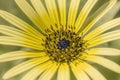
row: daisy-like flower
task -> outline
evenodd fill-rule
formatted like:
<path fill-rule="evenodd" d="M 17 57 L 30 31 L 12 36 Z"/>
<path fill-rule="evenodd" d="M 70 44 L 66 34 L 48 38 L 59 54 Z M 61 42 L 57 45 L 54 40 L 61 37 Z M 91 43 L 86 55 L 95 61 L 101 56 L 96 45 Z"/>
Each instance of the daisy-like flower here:
<path fill-rule="evenodd" d="M 100 11 L 96 13 L 92 17 L 88 19 L 88 17 L 91 11 L 94 6 L 98 1 L 99 0 L 87 0 L 84 6 L 80 10 L 81 0 L 70 0 L 70 1 L 69 5 L 65 5 L 67 4 L 67 0 L 30 0 L 30 4 L 25 0 L 15 0 L 16 3 L 19 7 L 31 21 L 33 24 L 31 25 L 17 17 L 5 11 L 1 10 L 0 11 L 0 16 L 7 21 L 13 25 L 15 26 L 13 27 L 4 25 L 0 25 L 0 33 L 2 34 L 0 37 L 0 44 L 5 45 L 18 46 L 22 47 L 27 48 L 19 51 L 14 51 L 3 54 L 0 55 L 0 62 L 4 62 L 22 59 L 24 59 L 24 61 L 11 69 L 7 72 L 5 74 L 2 79 L 9 79 L 26 71 L 29 71 L 20 79 L 23 80 L 52 80 L 56 73 L 57 75 L 56 80 L 70 80 L 70 74 L 73 73 L 76 79 L 79 80 L 107 80 L 95 67 L 94 69 L 93 63 L 96 63 L 108 69 L 117 73 L 120 73 L 120 66 L 114 62 L 108 59 L 103 57 L 104 56 L 116 56 L 120 55 L 120 50 L 115 49 L 111 48 L 99 47 L 99 45 L 107 42 L 115 40 L 120 39 L 120 30 L 110 31 L 111 32 L 107 31 L 109 30 L 119 25 L 120 25 L 120 18 L 117 18 L 103 24 L 99 26 L 91 31 L 91 29 L 109 10 L 114 6 L 117 1 L 118 0 L 110 0 L 106 2 L 104 8 L 102 7 Z M 88 20 L 87 22 L 85 21 Z"/>

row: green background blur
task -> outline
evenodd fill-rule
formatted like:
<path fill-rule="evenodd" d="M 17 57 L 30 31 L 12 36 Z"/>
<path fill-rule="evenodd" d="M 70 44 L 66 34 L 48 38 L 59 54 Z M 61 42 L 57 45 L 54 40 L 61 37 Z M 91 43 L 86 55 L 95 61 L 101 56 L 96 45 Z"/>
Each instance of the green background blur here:
<path fill-rule="evenodd" d="M 21 18 L 29 23 L 31 22 L 28 19 L 17 6 L 14 1 L 15 0 L 0 0 L 0 9 L 7 11 Z M 120 0 L 119 0 L 117 4 L 101 19 L 96 25 L 96 26 L 108 21 L 112 19 L 113 18 L 120 17 Z M 119 74 L 112 72 L 107 69 L 97 65 L 95 65 L 95 66 L 101 73 L 105 75 L 105 77 L 109 80 L 120 80 L 120 74 Z M 18 60 L 20 61 L 15 61 L 3 63 L 0 63 L 0 80 L 2 80 L 2 77 L 5 72 L 14 66 L 20 63 L 22 61 Z M 6 52 L 17 50 L 21 50 L 23 48 L 18 47 L 14 47 L 8 46 L 0 45 L 0 54 L 2 54 Z M 115 48 L 120 49 L 120 40 L 116 40 L 116 41 L 109 42 L 102 45 L 100 46 Z M 92 11 L 92 12 L 96 11 L 98 7 L 101 7 L 99 6 L 103 4 L 107 1 L 109 0 L 99 0 L 99 4 L 98 2 L 96 6 Z M 118 63 L 119 65 L 120 63 L 120 56 L 116 56 L 118 57 L 106 57 Z M 12 25 L 7 22 L 0 17 L 0 24 Z M 20 78 L 23 74 L 24 76 L 24 73 L 19 76 L 14 77 L 16 78 L 9 79 L 12 80 L 20 80 Z M 120 29 L 120 26 L 117 27 L 112 30 Z M 86 0 L 81 0 L 83 1 L 83 5 Z M 75 78 L 71 79 L 74 80 L 74 79 Z"/>

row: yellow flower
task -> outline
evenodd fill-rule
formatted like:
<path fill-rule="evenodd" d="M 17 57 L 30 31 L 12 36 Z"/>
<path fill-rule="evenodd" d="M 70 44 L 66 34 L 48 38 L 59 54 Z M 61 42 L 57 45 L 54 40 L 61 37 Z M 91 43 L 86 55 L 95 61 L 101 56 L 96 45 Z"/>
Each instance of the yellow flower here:
<path fill-rule="evenodd" d="M 14 27 L 4 25 L 0 25 L 0 33 L 2 34 L 0 37 L 0 44 L 7 45 L 24 47 L 29 49 L 14 51 L 3 54 L 0 55 L 0 62 L 4 62 L 16 60 L 21 59 L 26 59 L 22 63 L 14 67 L 4 74 L 3 79 L 6 79 L 5 80 L 13 77 L 23 72 L 28 71 L 22 78 L 21 80 L 52 80 L 53 76 L 57 73 L 57 77 L 56 80 L 70 80 L 70 73 L 73 73 L 77 80 L 107 80 L 98 70 L 93 67 L 92 63 L 96 63 L 117 73 L 120 73 L 120 66 L 112 61 L 108 59 L 103 57 L 104 56 L 116 56 L 120 55 L 120 50 L 115 49 L 111 48 L 99 47 L 100 44 L 106 43 L 106 42 L 115 40 L 120 39 L 120 30 L 117 30 L 109 32 L 107 31 L 109 30 L 119 25 L 120 25 L 120 18 L 117 18 L 110 21 L 99 26 L 91 31 L 90 31 L 93 26 L 112 8 L 117 1 L 118 0 L 109 0 L 107 3 L 106 8 L 105 8 L 98 13 L 90 19 L 89 20 L 85 26 L 86 27 L 83 27 L 86 21 L 89 14 L 94 6 L 98 1 L 99 0 L 87 0 L 87 1 L 79 13 L 79 7 L 81 0 L 71 0 L 69 5 L 65 5 L 67 4 L 67 0 L 30 0 L 32 6 L 25 0 L 15 0 L 16 3 L 19 7 L 33 23 L 33 25 L 31 25 L 17 17 L 5 11 L 1 10 L 0 11 L 0 16 L 7 21 L 14 25 Z M 94 46 L 99 46 L 97 47 Z"/>

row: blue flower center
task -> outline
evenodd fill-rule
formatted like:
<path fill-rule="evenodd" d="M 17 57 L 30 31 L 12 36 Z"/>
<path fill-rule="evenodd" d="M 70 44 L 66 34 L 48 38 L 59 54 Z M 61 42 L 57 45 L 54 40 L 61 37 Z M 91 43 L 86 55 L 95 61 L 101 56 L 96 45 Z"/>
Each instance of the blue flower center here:
<path fill-rule="evenodd" d="M 70 47 L 70 41 L 65 39 L 63 39 L 59 41 L 58 44 L 58 48 L 61 49 L 66 49 L 69 45 Z"/>

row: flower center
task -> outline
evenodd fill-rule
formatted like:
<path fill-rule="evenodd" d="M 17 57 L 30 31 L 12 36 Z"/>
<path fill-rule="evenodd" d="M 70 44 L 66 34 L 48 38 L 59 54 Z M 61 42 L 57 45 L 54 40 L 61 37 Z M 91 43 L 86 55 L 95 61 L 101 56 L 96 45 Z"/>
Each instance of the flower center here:
<path fill-rule="evenodd" d="M 46 34 L 45 32 L 46 37 L 45 44 L 42 45 L 45 46 L 45 50 L 47 54 L 50 58 L 50 59 L 55 61 L 58 62 L 70 62 L 80 58 L 83 54 L 83 52 L 84 52 L 86 48 L 84 44 L 85 44 L 85 43 L 81 36 L 80 36 L 76 33 L 75 33 L 74 29 L 69 27 L 69 28 L 64 29 L 63 27 L 56 29 L 51 28 L 50 30 L 46 30 Z"/>
<path fill-rule="evenodd" d="M 63 39 L 59 41 L 58 44 L 58 48 L 61 49 L 65 49 L 70 45 L 70 41 L 65 39 Z"/>

